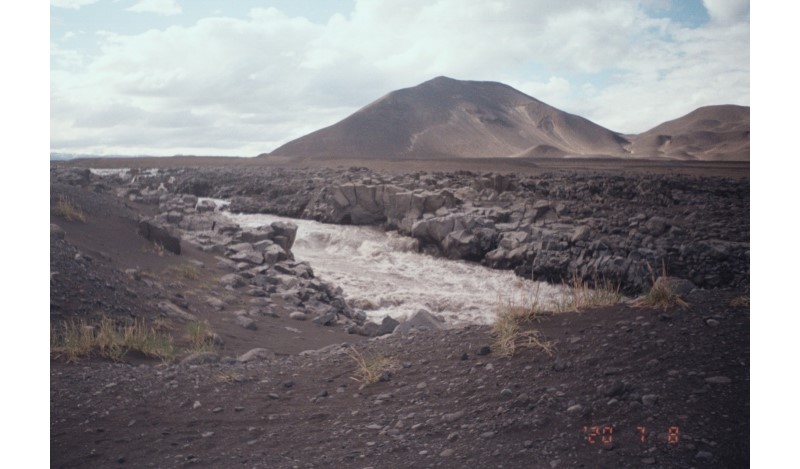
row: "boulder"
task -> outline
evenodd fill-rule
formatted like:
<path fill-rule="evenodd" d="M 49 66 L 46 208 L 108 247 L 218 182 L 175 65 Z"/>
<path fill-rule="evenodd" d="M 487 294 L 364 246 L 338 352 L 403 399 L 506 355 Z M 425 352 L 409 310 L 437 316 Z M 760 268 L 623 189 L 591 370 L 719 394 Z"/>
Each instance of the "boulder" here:
<path fill-rule="evenodd" d="M 233 288 L 237 288 L 245 285 L 246 283 L 242 276 L 234 273 L 223 275 L 220 279 L 220 281 L 223 285 L 232 287 Z"/>
<path fill-rule="evenodd" d="M 654 236 L 659 236 L 664 233 L 668 229 L 670 225 L 668 221 L 662 217 L 656 216 L 651 218 L 645 223 L 644 230 L 647 234 Z"/>
<path fill-rule="evenodd" d="M 275 356 L 273 352 L 267 349 L 263 348 L 254 348 L 236 358 L 239 363 L 247 363 L 253 361 L 259 361 L 266 360 Z"/>
<path fill-rule="evenodd" d="M 582 225 L 575 228 L 571 237 L 571 242 L 575 243 L 579 241 L 585 241 L 589 239 L 591 235 L 591 228 L 586 225 Z"/>
<path fill-rule="evenodd" d="M 232 260 L 239 262 L 245 262 L 249 264 L 255 265 L 259 265 L 264 263 L 264 257 L 261 252 L 257 252 L 253 250 L 247 250 L 238 252 L 228 257 Z"/>
<path fill-rule="evenodd" d="M 274 236 L 272 238 L 274 242 L 284 248 L 285 251 L 290 251 L 295 241 L 298 228 L 296 224 L 289 222 L 282 222 L 274 222 L 270 225 L 274 232 Z"/>
<path fill-rule="evenodd" d="M 198 352 L 190 355 L 181 360 L 180 365 L 188 366 L 191 365 L 198 365 L 216 363 L 220 362 L 220 358 L 218 354 L 213 352 Z"/>
<path fill-rule="evenodd" d="M 143 220 L 139 222 L 138 233 L 145 238 L 155 244 L 161 245 L 166 250 L 178 255 L 181 253 L 180 238 L 171 234 L 169 230 L 165 227 L 157 224 L 149 220 Z"/>
<path fill-rule="evenodd" d="M 250 330 L 257 330 L 257 325 L 255 321 L 251 318 L 244 315 L 237 315 L 235 320 L 236 324 L 243 328 Z"/>
<path fill-rule="evenodd" d="M 666 287 L 682 297 L 684 297 L 697 287 L 691 281 L 677 277 L 661 276 L 656 281 L 653 286 L 653 288 Z"/>
<path fill-rule="evenodd" d="M 195 207 L 198 213 L 212 212 L 216 210 L 216 205 L 213 201 L 209 200 L 203 200 L 199 201 Z"/>
<path fill-rule="evenodd" d="M 381 324 L 376 333 L 377 336 L 381 336 L 393 333 L 395 329 L 400 323 L 398 321 L 387 315 L 383 319 Z"/>
<path fill-rule="evenodd" d="M 176 319 L 183 321 L 196 321 L 197 317 L 194 315 L 185 311 L 176 305 L 169 301 L 162 301 L 157 304 L 159 310 L 167 316 L 171 318 Z"/>
<path fill-rule="evenodd" d="M 444 323 L 429 312 L 423 309 L 419 309 L 415 314 L 405 321 L 396 326 L 393 333 L 400 334 L 406 334 L 413 330 L 442 330 L 446 328 Z"/>
<path fill-rule="evenodd" d="M 64 239 L 65 235 L 65 232 L 59 225 L 52 223 L 50 225 L 50 233 L 51 237 L 55 237 L 57 239 Z"/>

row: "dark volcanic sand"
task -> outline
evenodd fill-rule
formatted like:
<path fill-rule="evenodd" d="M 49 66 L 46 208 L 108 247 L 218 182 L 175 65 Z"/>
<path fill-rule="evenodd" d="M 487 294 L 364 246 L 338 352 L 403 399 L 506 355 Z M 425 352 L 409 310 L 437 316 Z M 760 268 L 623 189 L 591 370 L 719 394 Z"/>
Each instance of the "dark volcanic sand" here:
<path fill-rule="evenodd" d="M 216 266 L 207 253 L 187 249 L 181 256 L 157 255 L 134 233 L 131 218 L 148 207 L 126 206 L 112 196 L 83 191 L 75 187 L 51 186 L 51 200 L 65 192 L 83 206 L 89 218 L 85 224 L 52 217 L 66 232 L 65 240 L 51 240 L 51 321 L 98 313 L 154 317 L 158 312 L 146 306 L 165 298 L 185 302 L 193 313 L 209 322 L 226 341 L 219 354 L 233 357 L 256 346 L 271 348 L 277 356 L 259 363 L 183 366 L 136 358 L 128 365 L 87 358 L 74 365 L 53 359 L 50 369 L 50 450 L 52 467 L 375 467 L 531 467 L 535 468 L 608 467 L 747 467 L 749 463 L 749 307 L 730 304 L 745 291 L 696 291 L 687 298 L 689 308 L 660 311 L 624 305 L 545 317 L 533 325 L 557 346 L 553 357 L 538 350 L 524 350 L 512 358 L 478 354 L 480 348 L 491 343 L 490 329 L 478 327 L 366 341 L 337 329 L 283 318 L 264 318 L 255 332 L 235 326 L 205 302 L 208 295 L 227 295 L 234 309 L 238 298 L 218 287 Z M 301 357 L 297 352 L 350 341 L 367 356 L 389 356 L 400 364 L 389 380 L 361 388 L 353 379 L 354 360 L 336 350 Z M 681 165 L 629 163 L 625 170 L 706 171 L 749 177 L 749 167 L 723 164 Z M 200 159 L 162 160 L 109 160 L 80 163 L 95 167 L 196 164 Z M 169 267 L 193 258 L 206 264 L 199 279 L 191 281 L 169 277 Z M 159 280 L 152 285 L 120 272 L 133 267 L 151 273 Z M 235 164 L 257 164 L 252 160 L 237 160 Z M 450 163 L 440 162 L 433 165 L 444 170 Z"/>

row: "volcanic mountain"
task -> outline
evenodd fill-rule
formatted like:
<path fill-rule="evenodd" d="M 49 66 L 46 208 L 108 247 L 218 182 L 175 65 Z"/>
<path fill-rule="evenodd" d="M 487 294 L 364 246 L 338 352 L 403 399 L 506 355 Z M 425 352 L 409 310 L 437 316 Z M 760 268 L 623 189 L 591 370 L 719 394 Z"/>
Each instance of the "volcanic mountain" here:
<path fill-rule="evenodd" d="M 602 127 L 584 118 L 559 110 L 504 84 L 493 82 L 462 81 L 444 77 L 438 77 L 414 87 L 391 92 L 337 123 L 287 143 L 273 151 L 269 156 L 320 157 L 408 158 L 433 157 L 480 157 L 594 155 L 628 156 L 626 148 L 630 142 L 620 134 Z"/>
<path fill-rule="evenodd" d="M 750 106 L 726 105 L 700 107 L 680 118 L 663 123 L 645 132 L 631 138 L 632 142 L 631 151 L 633 157 L 666 157 L 675 159 L 749 161 L 750 149 Z"/>

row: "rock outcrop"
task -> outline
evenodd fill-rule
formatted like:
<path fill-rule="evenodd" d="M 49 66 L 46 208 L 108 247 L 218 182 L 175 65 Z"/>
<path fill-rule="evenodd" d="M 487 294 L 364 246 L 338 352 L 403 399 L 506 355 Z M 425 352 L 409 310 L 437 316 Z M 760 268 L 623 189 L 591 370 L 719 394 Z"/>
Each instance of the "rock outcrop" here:
<path fill-rule="evenodd" d="M 576 277 L 589 282 L 606 281 L 617 283 L 628 293 L 640 293 L 653 283 L 653 271 L 665 266 L 669 275 L 686 278 L 701 288 L 749 286 L 749 181 L 720 178 L 643 174 L 622 175 L 564 172 L 527 176 L 508 174 L 482 174 L 463 171 L 451 172 L 388 174 L 362 168 L 293 170 L 270 168 L 261 170 L 211 169 L 175 170 L 137 176 L 134 182 L 117 186 L 118 194 L 134 202 L 159 204 L 161 213 L 154 220 L 193 234 L 189 238 L 212 252 L 228 256 L 228 243 L 251 243 L 252 249 L 237 250 L 225 259 L 240 272 L 251 268 L 294 269 L 289 252 L 295 236 L 291 227 L 275 225 L 244 232 L 192 195 L 175 193 L 180 188 L 189 188 L 217 198 L 232 200 L 229 210 L 251 213 L 268 213 L 340 224 L 380 225 L 415 239 L 421 251 L 433 255 L 479 262 L 492 268 L 513 269 L 519 276 L 559 283 Z M 75 172 L 71 170 L 55 176 L 76 182 Z"/>

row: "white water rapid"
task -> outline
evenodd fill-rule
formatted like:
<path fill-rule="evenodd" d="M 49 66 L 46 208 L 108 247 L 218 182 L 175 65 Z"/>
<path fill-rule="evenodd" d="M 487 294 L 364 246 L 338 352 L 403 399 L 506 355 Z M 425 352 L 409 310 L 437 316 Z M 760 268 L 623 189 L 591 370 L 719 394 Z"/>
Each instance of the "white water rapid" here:
<path fill-rule="evenodd" d="M 553 301 L 563 292 L 562 287 L 521 279 L 510 271 L 494 270 L 475 264 L 432 257 L 414 252 L 414 239 L 371 227 L 331 225 L 312 221 L 257 214 L 225 214 L 244 228 L 258 227 L 276 221 L 288 221 L 298 225 L 297 239 L 292 249 L 296 260 L 309 262 L 317 277 L 343 289 L 345 297 L 352 307 L 364 310 L 370 318 L 379 322 L 386 314 L 400 320 L 421 309 L 425 309 L 444 318 L 448 324 L 487 324 L 493 321 L 499 305 L 511 303 L 515 304 L 546 303 Z"/>

